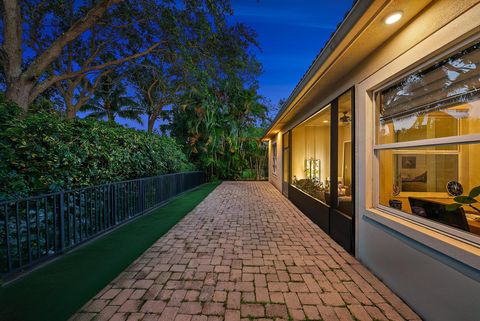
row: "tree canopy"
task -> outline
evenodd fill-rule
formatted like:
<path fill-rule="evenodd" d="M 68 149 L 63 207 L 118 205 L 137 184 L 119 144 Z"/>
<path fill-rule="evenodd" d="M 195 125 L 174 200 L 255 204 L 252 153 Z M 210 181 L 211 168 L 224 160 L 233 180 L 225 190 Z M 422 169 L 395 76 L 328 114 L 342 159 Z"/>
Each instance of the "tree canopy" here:
<path fill-rule="evenodd" d="M 24 118 L 33 113 L 55 109 L 67 121 L 80 116 L 115 121 L 121 118 L 146 123 L 147 133 L 153 133 L 160 123 L 164 134 L 171 136 L 184 147 L 185 152 L 199 167 L 207 170 L 211 176 L 223 178 L 261 177 L 265 162 L 265 146 L 258 140 L 267 121 L 267 106 L 257 92 L 258 87 L 257 78 L 261 72 L 261 66 L 253 53 L 258 46 L 255 31 L 244 24 L 231 22 L 232 9 L 228 0 L 67 0 L 63 1 L 27 0 L 1 0 L 0 51 L 1 78 L 5 98 L 21 108 L 19 116 Z"/>

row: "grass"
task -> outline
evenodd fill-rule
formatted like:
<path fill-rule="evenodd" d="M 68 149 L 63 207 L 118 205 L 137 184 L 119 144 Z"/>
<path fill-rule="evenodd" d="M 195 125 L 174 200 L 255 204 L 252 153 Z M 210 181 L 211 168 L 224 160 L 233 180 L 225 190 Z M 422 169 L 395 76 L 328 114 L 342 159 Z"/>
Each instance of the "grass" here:
<path fill-rule="evenodd" d="M 43 320 L 54 321 L 67 319 L 112 280 L 207 196 L 220 183 L 209 183 L 176 198 L 151 213 L 125 225 L 102 237 L 62 257 L 14 282 L 0 288 L 0 320 L 21 321 L 34 320 L 38 321 Z"/>

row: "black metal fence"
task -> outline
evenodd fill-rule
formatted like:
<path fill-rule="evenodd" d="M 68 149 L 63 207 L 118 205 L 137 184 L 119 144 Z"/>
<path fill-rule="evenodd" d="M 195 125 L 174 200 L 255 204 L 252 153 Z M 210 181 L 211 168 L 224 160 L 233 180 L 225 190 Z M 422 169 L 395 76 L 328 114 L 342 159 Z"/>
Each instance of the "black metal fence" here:
<path fill-rule="evenodd" d="M 185 172 L 112 183 L 103 185 L 49 194 L 9 201 L 0 202 L 0 274 L 4 275 L 19 271 L 54 257 L 133 218 L 146 213 L 169 199 L 183 192 L 193 188 L 205 182 L 205 176 L 203 172 Z"/>

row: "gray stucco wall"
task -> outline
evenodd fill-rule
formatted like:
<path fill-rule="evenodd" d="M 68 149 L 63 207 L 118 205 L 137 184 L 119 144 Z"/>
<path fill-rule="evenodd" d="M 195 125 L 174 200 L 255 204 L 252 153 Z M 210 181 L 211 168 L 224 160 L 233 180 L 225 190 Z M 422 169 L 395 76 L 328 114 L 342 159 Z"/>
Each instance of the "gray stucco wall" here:
<path fill-rule="evenodd" d="M 358 254 L 359 259 L 368 267 L 425 320 L 444 321 L 471 321 L 480 320 L 480 271 L 474 269 L 450 258 L 432 249 L 420 244 L 364 216 L 359 223 Z"/>

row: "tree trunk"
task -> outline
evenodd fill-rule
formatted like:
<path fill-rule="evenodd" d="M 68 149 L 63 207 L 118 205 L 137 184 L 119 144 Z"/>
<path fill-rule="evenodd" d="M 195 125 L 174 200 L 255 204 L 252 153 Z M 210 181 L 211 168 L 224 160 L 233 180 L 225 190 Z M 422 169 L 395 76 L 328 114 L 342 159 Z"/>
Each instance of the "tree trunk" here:
<path fill-rule="evenodd" d="M 148 133 L 152 133 L 153 131 L 154 126 L 156 121 L 156 118 L 152 117 L 148 117 L 147 130 Z"/>
<path fill-rule="evenodd" d="M 23 60 L 22 41 L 22 16 L 20 0 L 4 0 L 2 13 L 3 27 L 3 41 L 0 51 L 0 58 L 6 80 L 6 98 L 11 101 L 19 105 L 25 113 L 28 112 L 28 106 L 36 97 L 55 83 L 55 82 L 44 81 L 43 86 L 38 86 L 37 81 L 43 75 L 45 71 L 61 53 L 64 47 L 76 39 L 100 19 L 104 16 L 105 12 L 114 4 L 124 0 L 103 0 L 89 10 L 84 17 L 76 22 L 64 33 L 52 42 L 52 44 L 32 61 L 25 70 L 22 67 Z"/>
<path fill-rule="evenodd" d="M 6 94 L 5 92 L 6 99 L 11 101 L 15 103 L 22 109 L 25 114 L 28 112 L 28 107 L 31 102 L 30 99 L 30 93 L 34 83 L 25 83 L 25 81 L 18 80 L 10 83 L 7 87 Z"/>
<path fill-rule="evenodd" d="M 114 112 L 112 109 L 112 105 L 110 99 L 106 99 L 104 104 L 104 108 L 106 113 L 108 123 L 109 122 L 114 122 L 115 117 Z"/>
<path fill-rule="evenodd" d="M 76 116 L 76 112 L 74 107 L 72 106 L 67 106 L 67 110 L 66 117 L 68 119 L 74 119 Z"/>
<path fill-rule="evenodd" d="M 74 119 L 76 116 L 76 110 L 75 106 L 73 102 L 73 89 L 69 88 L 66 92 L 64 96 L 64 100 L 66 109 L 66 119 Z"/>

